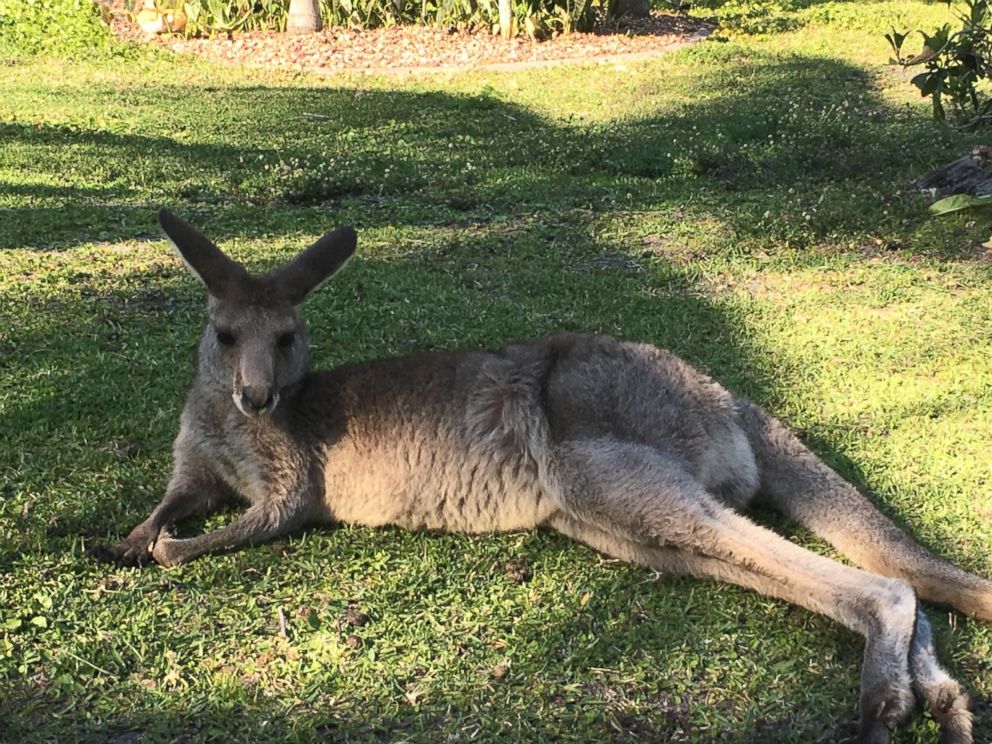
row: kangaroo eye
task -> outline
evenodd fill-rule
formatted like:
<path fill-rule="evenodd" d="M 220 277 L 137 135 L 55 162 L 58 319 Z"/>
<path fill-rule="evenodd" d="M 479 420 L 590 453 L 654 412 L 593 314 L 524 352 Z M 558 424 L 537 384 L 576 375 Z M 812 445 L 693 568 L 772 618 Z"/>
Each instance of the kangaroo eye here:
<path fill-rule="evenodd" d="M 230 331 L 224 330 L 218 330 L 216 335 L 218 342 L 222 345 L 226 346 L 230 346 L 234 344 L 235 340 L 234 335 Z"/>
<path fill-rule="evenodd" d="M 282 334 L 278 337 L 277 342 L 278 347 L 285 349 L 291 346 L 295 339 L 295 333 L 291 332 Z"/>

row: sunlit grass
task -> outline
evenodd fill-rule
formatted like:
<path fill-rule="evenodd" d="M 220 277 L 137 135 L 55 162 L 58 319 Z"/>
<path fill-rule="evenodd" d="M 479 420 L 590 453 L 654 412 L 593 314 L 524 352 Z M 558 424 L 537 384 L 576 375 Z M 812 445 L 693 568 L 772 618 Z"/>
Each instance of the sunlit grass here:
<path fill-rule="evenodd" d="M 5 69 L 0 89 L 0 691 L 0 737 L 26 741 L 363 740 L 842 742 L 852 734 L 861 646 L 857 637 L 810 613 L 727 586 L 655 577 L 546 532 L 465 538 L 350 528 L 319 530 L 167 572 L 96 567 L 83 548 L 125 534 L 159 499 L 202 319 L 202 293 L 154 227 L 154 212 L 165 204 L 197 224 L 250 267 L 268 268 L 336 224 L 354 223 L 360 234 L 360 256 L 306 307 L 318 366 L 418 349 L 489 346 L 561 330 L 602 331 L 667 346 L 789 421 L 823 456 L 930 547 L 985 575 L 992 558 L 990 443 L 992 439 L 992 273 L 983 246 L 991 226 L 978 214 L 928 220 L 925 199 L 907 186 L 917 174 L 962 154 L 972 141 L 933 124 L 904 76 L 887 67 L 883 32 L 905 12 L 906 26 L 942 22 L 942 3 L 802 3 L 778 12 L 793 30 L 775 36 L 732 34 L 650 63 L 392 80 L 234 70 L 139 52 L 91 63 L 23 58 Z M 932 614 L 947 663 L 982 699 L 992 695 L 992 631 L 979 624 L 936 610 Z M 898 741 L 932 742 L 934 725 L 916 722 Z M 977 708 L 977 741 L 992 737 L 990 710 Z M 369 615 L 367 624 L 349 625 L 349 606 Z"/>

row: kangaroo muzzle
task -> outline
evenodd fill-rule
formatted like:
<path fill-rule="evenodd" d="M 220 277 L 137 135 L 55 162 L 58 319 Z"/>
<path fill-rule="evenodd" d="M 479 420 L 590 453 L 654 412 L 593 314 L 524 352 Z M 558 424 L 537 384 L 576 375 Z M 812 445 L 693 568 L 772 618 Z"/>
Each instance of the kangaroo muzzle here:
<path fill-rule="evenodd" d="M 278 395 L 269 386 L 255 385 L 251 385 L 243 387 L 240 396 L 236 396 L 235 401 L 242 413 L 252 416 L 260 415 L 271 411 L 276 406 Z"/>
<path fill-rule="evenodd" d="M 249 341 L 245 346 L 234 376 L 232 396 L 237 407 L 245 416 L 254 417 L 270 413 L 278 403 L 278 395 L 274 365 L 269 350 L 259 343 Z"/>

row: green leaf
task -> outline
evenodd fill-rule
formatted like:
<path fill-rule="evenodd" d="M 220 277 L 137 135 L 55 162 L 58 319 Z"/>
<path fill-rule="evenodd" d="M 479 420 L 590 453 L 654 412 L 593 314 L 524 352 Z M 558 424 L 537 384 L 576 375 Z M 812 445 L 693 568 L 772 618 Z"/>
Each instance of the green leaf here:
<path fill-rule="evenodd" d="M 0 627 L 7 631 L 16 631 L 21 625 L 23 621 L 19 618 L 11 618 L 4 621 L 4 622 Z"/>
<path fill-rule="evenodd" d="M 908 35 L 908 33 L 899 33 L 893 29 L 890 33 L 884 35 L 884 37 L 890 44 L 898 57 L 901 53 L 901 49 L 904 42 Z"/>
<path fill-rule="evenodd" d="M 941 199 L 930 206 L 929 211 L 933 214 L 940 215 L 975 207 L 985 207 L 992 206 L 992 195 L 974 196 L 963 194 L 957 194 Z"/>

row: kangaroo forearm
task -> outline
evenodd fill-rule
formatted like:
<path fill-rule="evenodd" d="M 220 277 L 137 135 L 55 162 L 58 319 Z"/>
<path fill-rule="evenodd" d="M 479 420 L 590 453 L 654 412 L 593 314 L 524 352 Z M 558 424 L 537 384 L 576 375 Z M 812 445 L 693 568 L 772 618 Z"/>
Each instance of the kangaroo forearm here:
<path fill-rule="evenodd" d="M 301 511 L 282 504 L 261 503 L 252 506 L 234 522 L 220 529 L 191 538 L 179 539 L 163 536 L 157 540 L 152 550 L 152 557 L 162 566 L 173 566 L 193 559 L 210 552 L 227 550 L 241 546 L 258 544 L 287 533 L 305 523 L 305 516 Z"/>

